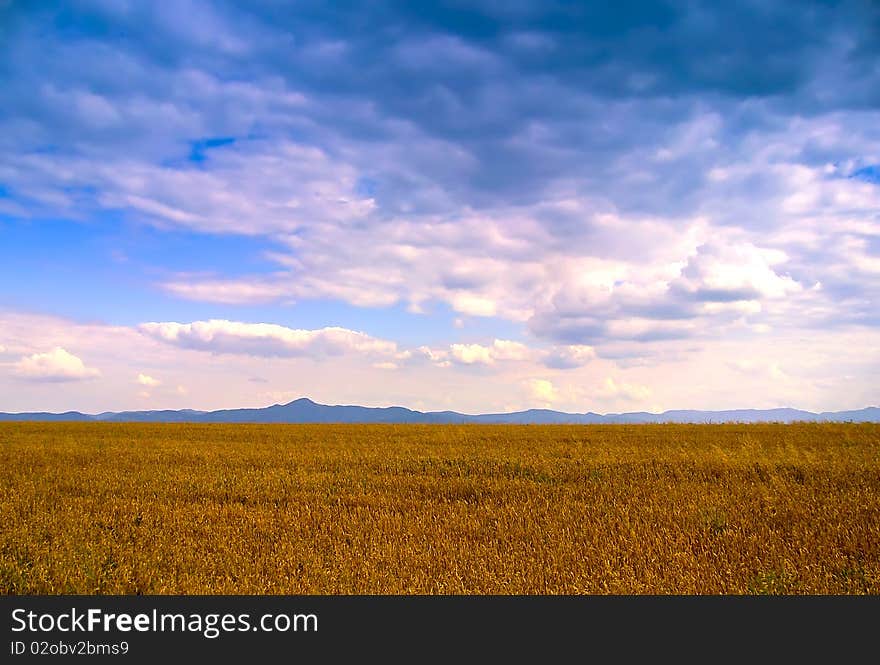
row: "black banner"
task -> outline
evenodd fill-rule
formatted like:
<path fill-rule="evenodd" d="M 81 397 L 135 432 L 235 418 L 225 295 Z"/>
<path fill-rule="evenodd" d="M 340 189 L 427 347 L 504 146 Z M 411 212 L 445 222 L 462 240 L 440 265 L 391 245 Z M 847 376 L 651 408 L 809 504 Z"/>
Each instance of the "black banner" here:
<path fill-rule="evenodd" d="M 715 657 L 782 658 L 789 662 L 793 656 L 827 657 L 839 662 L 873 653 L 880 614 L 880 597 L 825 597 L 539 596 L 197 596 L 2 596 L 5 662 L 94 658 L 133 662 L 161 659 L 278 657 L 334 662 L 343 658 L 408 660 L 445 658 L 469 661 L 479 658 L 532 658 L 538 661 L 603 658 Z"/>

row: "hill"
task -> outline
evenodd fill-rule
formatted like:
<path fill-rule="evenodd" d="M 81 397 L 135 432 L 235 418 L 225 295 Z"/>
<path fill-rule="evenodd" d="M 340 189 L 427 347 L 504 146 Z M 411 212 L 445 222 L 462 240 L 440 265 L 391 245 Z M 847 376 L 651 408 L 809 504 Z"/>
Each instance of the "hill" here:
<path fill-rule="evenodd" d="M 285 404 L 277 404 L 263 408 L 228 409 L 215 411 L 173 410 L 108 412 L 92 415 L 73 411 L 62 413 L 33 412 L 27 413 L 0 413 L 0 421 L 80 421 L 147 422 L 238 423 L 470 423 L 505 424 L 543 424 L 686 423 L 831 421 L 880 422 L 880 407 L 869 407 L 858 410 L 815 413 L 791 408 L 726 410 L 722 411 L 672 410 L 657 414 L 645 412 L 602 414 L 592 413 L 567 413 L 545 409 L 533 409 L 519 412 L 471 415 L 451 411 L 421 412 L 398 406 L 377 408 L 352 405 L 322 405 L 305 397 Z"/>

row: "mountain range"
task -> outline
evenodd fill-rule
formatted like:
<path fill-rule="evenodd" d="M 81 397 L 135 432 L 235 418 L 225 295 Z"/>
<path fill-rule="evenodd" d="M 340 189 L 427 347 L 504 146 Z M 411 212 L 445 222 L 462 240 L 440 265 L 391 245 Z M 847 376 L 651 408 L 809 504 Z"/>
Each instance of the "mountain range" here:
<path fill-rule="evenodd" d="M 230 409 L 213 411 L 169 410 L 106 412 L 92 415 L 73 411 L 62 413 L 33 412 L 27 413 L 0 413 L 0 421 L 81 421 L 136 422 L 237 423 L 419 423 L 448 424 L 453 423 L 542 424 L 684 423 L 831 421 L 880 422 L 880 407 L 869 407 L 857 410 L 815 413 L 791 408 L 780 408 L 764 410 L 746 409 L 718 411 L 674 410 L 658 414 L 643 412 L 602 414 L 592 413 L 567 413 L 544 409 L 533 409 L 516 412 L 472 415 L 448 411 L 421 412 L 402 407 L 375 408 L 349 405 L 322 405 L 305 397 L 285 404 L 277 404 L 263 408 Z"/>

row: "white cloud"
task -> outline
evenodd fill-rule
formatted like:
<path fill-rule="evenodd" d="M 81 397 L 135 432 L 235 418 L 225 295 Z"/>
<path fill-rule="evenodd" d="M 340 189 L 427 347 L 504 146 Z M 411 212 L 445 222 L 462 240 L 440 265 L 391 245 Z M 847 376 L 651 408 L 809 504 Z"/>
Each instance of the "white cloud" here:
<path fill-rule="evenodd" d="M 137 378 L 137 383 L 143 386 L 150 387 L 155 387 L 160 385 L 160 381 L 148 375 L 140 373 Z"/>
<path fill-rule="evenodd" d="M 787 373 L 783 370 L 778 362 L 773 361 L 769 362 L 746 359 L 737 359 L 729 362 L 730 366 L 738 371 L 751 376 L 759 378 L 775 380 L 785 380 L 790 378 Z"/>
<path fill-rule="evenodd" d="M 14 371 L 17 376 L 30 380 L 54 382 L 75 381 L 89 379 L 100 375 L 100 371 L 86 366 L 81 359 L 60 347 L 56 347 L 50 351 L 43 353 L 35 353 L 29 356 L 22 357 L 14 366 Z"/>
<path fill-rule="evenodd" d="M 425 410 L 451 409 L 471 413 L 487 413 L 535 406 L 529 383 L 534 377 L 551 383 L 557 396 L 551 407 L 566 412 L 656 410 L 659 401 L 667 408 L 723 409 L 743 407 L 766 408 L 792 406 L 816 411 L 860 408 L 876 402 L 876 376 L 880 370 L 880 331 L 868 329 L 776 333 L 773 344 L 744 326 L 735 338 L 709 343 L 696 343 L 691 339 L 661 341 L 649 346 L 642 342 L 618 342 L 613 348 L 619 356 L 596 355 L 585 366 L 560 369 L 546 367 L 547 355 L 537 348 L 527 360 L 496 362 L 475 374 L 472 369 L 451 360 L 449 346 L 415 348 L 408 359 L 397 358 L 406 352 L 364 357 L 355 353 L 322 356 L 318 363 L 313 356 L 195 353 L 180 344 L 169 343 L 129 327 L 79 323 L 65 319 L 0 311 L 0 343 L 22 355 L 21 349 L 76 349 L 78 355 L 101 369 L 101 378 L 84 391 L 79 383 L 22 382 L 10 362 L 0 376 L 0 389 L 5 411 L 63 411 L 74 409 L 89 413 L 140 408 L 132 372 L 132 358 L 150 358 L 150 375 L 163 378 L 163 386 L 186 386 L 186 391 L 150 389 L 150 408 L 178 408 L 211 409 L 267 406 L 266 392 L 288 395 L 288 400 L 305 395 L 323 403 L 344 403 L 377 406 L 422 404 Z M 391 361 L 399 367 L 392 372 L 371 365 Z M 752 364 L 738 368 L 729 363 L 741 359 Z"/>
<path fill-rule="evenodd" d="M 605 401 L 621 399 L 626 401 L 639 402 L 646 400 L 652 395 L 651 389 L 647 386 L 620 381 L 616 380 L 611 377 L 607 377 L 602 385 L 596 390 L 594 395 L 597 399 Z"/>
<path fill-rule="evenodd" d="M 483 364 L 488 365 L 493 363 L 492 348 L 477 344 L 453 344 L 451 347 L 451 355 L 457 362 L 468 365 L 475 364 Z"/>
<path fill-rule="evenodd" d="M 417 353 L 433 362 L 443 362 L 448 358 L 449 354 L 447 350 L 432 348 L 426 345 L 424 345 L 417 348 Z"/>
<path fill-rule="evenodd" d="M 586 345 L 568 345 L 564 346 L 558 346 L 546 354 L 544 361 L 545 365 L 552 368 L 565 369 L 580 367 L 592 361 L 596 356 L 594 348 Z"/>
<path fill-rule="evenodd" d="M 264 280 L 245 281 L 241 280 L 221 280 L 202 280 L 195 282 L 180 280 L 163 284 L 164 289 L 177 296 L 193 300 L 226 304 L 252 304 L 268 302 L 281 298 L 289 294 L 289 289 L 282 284 L 268 282 Z"/>
<path fill-rule="evenodd" d="M 398 353 L 397 345 L 393 342 L 372 337 L 364 333 L 338 327 L 329 327 L 315 330 L 293 329 L 275 324 L 263 323 L 247 323 L 224 320 L 211 320 L 188 323 L 166 322 L 153 322 L 141 324 L 139 330 L 150 337 L 179 347 L 219 353 L 248 355 L 268 357 L 285 357 L 302 356 L 317 357 L 350 354 L 393 356 Z"/>
<path fill-rule="evenodd" d="M 320 148 L 290 142 L 253 140 L 212 152 L 211 169 L 177 168 L 120 158 L 110 164 L 67 156 L 62 162 L 56 155 L 30 154 L 22 157 L 20 164 L 24 193 L 47 204 L 76 210 L 76 199 L 65 197 L 63 192 L 30 190 L 27 179 L 42 180 L 52 173 L 67 187 L 94 187 L 100 189 L 99 204 L 105 207 L 127 210 L 131 214 L 161 226 L 178 226 L 204 232 L 255 234 L 293 232 L 308 224 L 345 224 L 368 214 L 376 207 L 373 200 L 356 193 L 357 172 L 351 165 L 336 161 Z"/>
<path fill-rule="evenodd" d="M 450 350 L 439 348 L 433 348 L 426 345 L 418 347 L 411 355 L 411 359 L 415 361 L 422 360 L 427 360 L 436 367 L 450 367 L 453 361 L 449 360 L 450 354 Z"/>
<path fill-rule="evenodd" d="M 491 348 L 492 357 L 496 360 L 503 361 L 508 360 L 519 361 L 526 360 L 530 357 L 532 352 L 525 344 L 515 341 L 495 339 Z"/>
<path fill-rule="evenodd" d="M 710 302 L 724 302 L 783 297 L 790 293 L 802 290 L 802 286 L 789 276 L 778 272 L 775 266 L 785 263 L 789 259 L 782 250 L 761 248 L 750 243 L 727 244 L 707 243 L 698 247 L 695 255 L 690 258 L 681 275 L 673 285 L 694 295 L 698 300 Z"/>
<path fill-rule="evenodd" d="M 528 359 L 533 352 L 523 343 L 507 340 L 495 339 L 490 347 L 478 344 L 451 344 L 449 353 L 454 360 L 462 364 L 469 365 L 481 364 L 486 365 L 491 365 L 498 361 L 520 361 Z"/>
<path fill-rule="evenodd" d="M 402 303 L 412 312 L 431 312 L 431 303 L 442 302 L 462 315 L 528 322 L 533 333 L 551 341 L 600 346 L 625 333 L 635 318 L 644 319 L 638 338 L 699 337 L 738 317 L 751 325 L 765 325 L 770 318 L 791 327 L 814 315 L 820 301 L 829 314 L 840 308 L 854 309 L 863 319 L 869 297 L 835 300 L 832 290 L 795 301 L 818 282 L 876 291 L 880 267 L 865 236 L 877 227 L 871 216 L 880 204 L 880 187 L 794 162 L 799 149 L 822 136 L 846 143 L 840 119 L 798 123 L 763 144 L 752 136 L 720 153 L 713 145 L 722 116 L 693 117 L 671 133 L 664 168 L 674 175 L 681 147 L 706 159 L 707 181 L 688 184 L 701 209 L 687 214 L 671 209 L 661 215 L 627 211 L 612 191 L 592 192 L 582 183 L 560 180 L 533 203 L 487 206 L 478 212 L 446 199 L 422 182 L 431 205 L 380 211 L 378 202 L 358 191 L 359 171 L 367 164 L 390 175 L 399 168 L 361 144 L 334 153 L 297 144 L 256 142 L 215 150 L 205 168 L 176 170 L 129 162 L 106 167 L 58 160 L 48 155 L 29 157 L 25 166 L 34 174 L 61 173 L 60 179 L 75 187 L 82 172 L 103 183 L 103 205 L 123 205 L 162 226 L 182 226 L 204 231 L 260 234 L 281 245 L 265 257 L 279 268 L 275 272 L 239 277 L 182 274 L 165 280 L 161 286 L 178 297 L 231 304 L 333 298 L 368 308 Z M 636 147 L 621 157 L 621 164 L 651 162 L 650 154 Z M 468 165 L 468 158 L 441 142 L 430 149 Z M 400 146 L 391 144 L 385 153 L 400 155 Z M 692 178 L 692 168 L 677 177 Z"/>
<path fill-rule="evenodd" d="M 560 396 L 559 392 L 555 385 L 550 380 L 544 379 L 531 379 L 528 383 L 531 398 L 542 403 L 551 404 L 559 400 Z"/>
<path fill-rule="evenodd" d="M 498 310 L 496 302 L 489 298 L 465 293 L 453 295 L 450 299 L 453 310 L 467 315 L 487 317 L 494 316 Z"/>

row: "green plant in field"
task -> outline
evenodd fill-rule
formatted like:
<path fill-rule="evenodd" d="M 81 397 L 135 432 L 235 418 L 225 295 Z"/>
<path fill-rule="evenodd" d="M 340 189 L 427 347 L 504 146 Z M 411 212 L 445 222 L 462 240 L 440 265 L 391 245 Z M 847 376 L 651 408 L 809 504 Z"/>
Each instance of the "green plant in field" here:
<path fill-rule="evenodd" d="M 779 570 L 771 569 L 756 575 L 749 583 L 748 593 L 752 595 L 768 595 L 791 594 L 796 592 L 797 588 L 797 583 L 796 576 L 791 573 L 787 573 L 784 569 Z"/>

